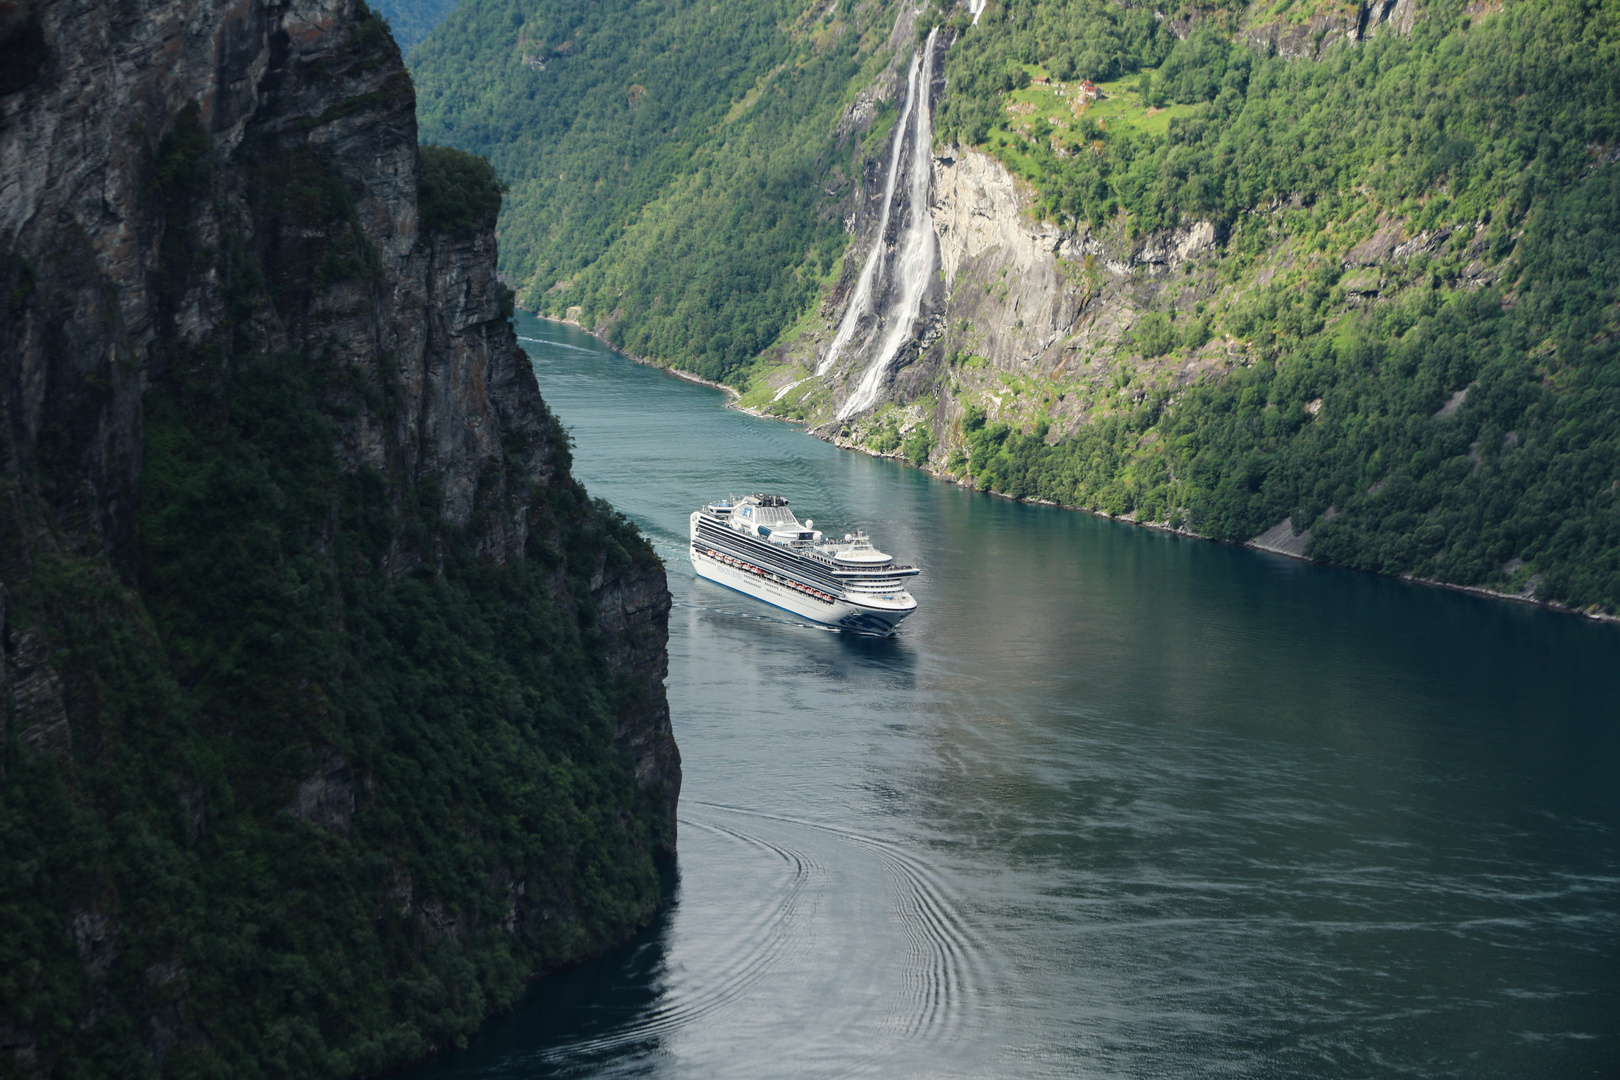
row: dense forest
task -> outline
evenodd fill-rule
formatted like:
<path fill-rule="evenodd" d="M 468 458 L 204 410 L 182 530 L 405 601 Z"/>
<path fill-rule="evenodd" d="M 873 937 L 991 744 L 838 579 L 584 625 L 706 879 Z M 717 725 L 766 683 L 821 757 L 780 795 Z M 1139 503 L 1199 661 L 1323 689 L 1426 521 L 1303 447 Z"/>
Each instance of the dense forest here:
<path fill-rule="evenodd" d="M 636 354 L 664 358 L 711 378 L 730 379 L 810 308 L 836 270 L 847 239 L 835 207 L 853 186 L 849 160 L 838 158 L 835 129 L 842 109 L 886 63 L 893 5 L 869 0 L 812 6 L 797 0 L 762 0 L 741 4 L 676 3 L 655 12 L 624 0 L 480 0 L 462 4 L 411 56 L 424 139 L 484 154 L 512 189 L 501 227 L 502 268 L 525 307 L 561 317 L 573 309 L 586 324 L 606 328 L 615 343 Z"/>
<path fill-rule="evenodd" d="M 0 1075 L 75 1077 L 347 1077 L 379 1074 L 463 1039 L 537 973 L 622 941 L 649 920 L 664 896 L 657 861 L 671 854 L 679 767 L 663 695 L 666 589 L 659 560 L 637 530 L 570 477 L 570 440 L 542 403 L 495 274 L 493 238 L 502 190 L 489 163 L 448 147 L 418 150 L 409 81 L 382 21 L 361 2 L 293 6 L 252 19 L 193 4 L 186 17 L 198 40 L 231 45 L 188 70 L 154 20 L 109 38 L 110 9 L 48 26 L 55 61 L 9 102 L 0 147 L 32 180 L 8 187 L 2 206 L 32 223 L 0 243 L 0 820 Z M 94 169 L 96 212 L 76 221 L 71 168 Z M 177 71 L 211 96 L 171 107 L 162 89 Z M 598 598 L 604 587 L 636 600 L 636 617 Z M 233 85 L 250 87 L 239 112 L 221 105 Z"/>
<path fill-rule="evenodd" d="M 1620 58 L 1620 14 L 1608 6 L 1557 1 L 1516 3 L 1476 23 L 1459 3 L 1432 2 L 1409 35 L 1385 34 L 1306 62 L 1269 56 L 1235 35 L 1236 13 L 1203 9 L 1185 39 L 1178 39 L 1144 9 L 1115 7 L 1097 0 L 996 5 L 951 54 L 938 128 L 943 139 L 988 146 L 994 134 L 1010 136 L 1004 158 L 1043 191 L 1040 213 L 1060 220 L 1102 222 L 1123 211 L 1138 232 L 1162 228 L 1188 217 L 1226 223 L 1279 197 L 1301 200 L 1311 207 L 1306 224 L 1318 230 L 1351 216 L 1368 202 L 1409 218 L 1416 232 L 1463 222 L 1495 221 L 1498 234 L 1512 228 L 1537 200 L 1554 194 L 1593 164 L 1591 148 L 1614 142 L 1620 96 L 1614 77 Z M 1124 123 L 1098 128 L 1089 109 L 1063 131 L 1038 121 L 1026 130 L 1015 128 L 1003 105 L 1007 93 L 1028 82 L 1027 64 L 1064 78 L 1107 80 L 1132 71 L 1149 107 L 1179 106 L 1161 138 Z"/>
<path fill-rule="evenodd" d="M 934 0 L 893 48 L 904 55 L 935 25 L 946 25 L 945 85 L 936 110 L 935 144 L 982 149 L 1029 186 L 1031 214 L 1070 231 L 1137 243 L 1193 222 L 1210 222 L 1220 241 L 1180 285 L 1132 307 L 1102 383 L 1006 374 L 994 387 L 965 377 L 983 327 L 953 327 L 934 345 L 940 376 L 918 399 L 940 403 L 921 431 L 883 409 L 843 435 L 982 487 L 1243 540 L 1290 519 L 1317 559 L 1620 611 L 1620 396 L 1617 384 L 1620 95 L 1620 8 L 1581 0 L 1429 1 L 1398 26 L 1355 4 L 1218 2 L 1157 10 L 1096 0 L 992 0 L 976 25 L 960 6 Z M 862 51 L 894 13 L 873 3 L 774 8 L 733 8 L 726 50 L 679 58 L 701 104 L 682 87 L 642 98 L 665 40 L 703 13 L 684 6 L 638 27 L 645 55 L 619 20 L 587 20 L 539 0 L 525 8 L 468 3 L 417 54 L 432 138 L 487 151 L 514 185 L 512 273 L 532 308 L 576 317 L 628 350 L 736 384 L 769 403 L 767 349 L 814 325 L 840 271 L 851 185 L 875 182 L 893 109 L 880 109 L 869 131 L 839 143 L 836 120 L 882 57 Z M 1231 373 L 1187 387 L 1154 381 L 1151 367 L 1220 349 Z M 1088 404 L 1078 428 L 1042 416 L 1051 400 L 1079 393 Z M 1079 109 L 1067 87 L 1096 81 L 1102 100 Z M 790 56 L 796 90 L 773 97 Z"/>

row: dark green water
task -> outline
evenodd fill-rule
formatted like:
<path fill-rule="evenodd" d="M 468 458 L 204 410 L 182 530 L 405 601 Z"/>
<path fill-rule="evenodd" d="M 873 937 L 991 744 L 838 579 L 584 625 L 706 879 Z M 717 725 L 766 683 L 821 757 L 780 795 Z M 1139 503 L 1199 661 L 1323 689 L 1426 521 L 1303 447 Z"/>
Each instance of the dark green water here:
<path fill-rule="evenodd" d="M 1620 631 L 1574 618 L 1159 534 L 1079 514 L 976 496 L 890 463 L 838 451 L 787 426 L 725 411 L 721 394 L 627 362 L 570 329 L 522 320 L 544 395 L 578 439 L 577 474 L 639 523 L 666 560 L 674 596 L 669 691 L 685 765 L 678 875 L 666 916 L 628 948 L 543 981 L 468 1046 L 414 1071 L 413 1077 L 1568 1077 L 1620 1075 Z M 826 632 L 693 575 L 685 555 L 687 514 L 708 498 L 762 489 L 780 492 L 830 533 L 863 524 L 883 548 L 923 567 L 917 614 L 888 642 Z"/>

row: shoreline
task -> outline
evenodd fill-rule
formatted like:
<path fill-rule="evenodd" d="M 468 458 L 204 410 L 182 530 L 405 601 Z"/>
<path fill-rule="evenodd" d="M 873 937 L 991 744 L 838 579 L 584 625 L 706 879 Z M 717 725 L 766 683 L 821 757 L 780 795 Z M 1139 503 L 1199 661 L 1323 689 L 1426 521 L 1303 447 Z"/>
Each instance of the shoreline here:
<path fill-rule="evenodd" d="M 967 490 L 1010 501 L 1080 512 L 1096 517 L 1185 538 L 1243 548 L 1295 560 L 1312 565 L 1339 569 L 1499 600 L 1509 601 L 1600 623 L 1620 624 L 1620 616 L 1518 594 L 1512 594 L 1478 585 L 1465 585 L 1407 574 L 1389 574 L 1349 567 L 1249 541 L 1226 540 L 1201 534 L 1184 526 L 1173 527 L 1167 522 L 1145 522 L 1088 507 L 1065 504 L 1046 499 L 1018 497 L 984 489 L 928 467 L 914 465 L 898 452 L 880 452 L 834 436 L 822 436 L 809 423 L 772 415 L 761 410 L 737 405 L 742 393 L 729 385 L 703 378 L 662 363 L 630 354 L 608 342 L 601 333 L 584 327 L 572 320 L 534 313 L 537 319 L 573 327 L 592 337 L 617 354 L 633 362 L 665 372 L 677 378 L 723 391 L 729 396 L 725 406 L 755 417 L 791 424 L 801 424 L 803 432 L 838 448 L 894 462 Z"/>
<path fill-rule="evenodd" d="M 1371 574 L 1379 577 L 1459 592 L 1541 608 L 1558 613 L 1578 616 L 1592 621 L 1620 624 L 1620 616 L 1578 608 L 1521 594 L 1510 594 L 1484 586 L 1465 585 L 1407 574 L 1393 575 L 1350 567 L 1255 542 L 1222 539 L 1201 534 L 1184 526 L 1171 526 L 1169 522 L 1141 521 L 1129 516 L 1118 516 L 1090 507 L 1066 504 L 1043 498 L 1015 497 L 999 492 L 985 490 L 924 466 L 913 465 L 897 452 L 882 453 L 836 437 L 824 437 L 807 427 L 806 432 L 837 447 L 896 462 L 962 488 L 1005 500 L 1084 513 L 1091 516 L 1189 539 L 1242 548 L 1291 559 L 1311 565 Z M 741 410 L 756 415 L 766 415 L 753 410 Z"/>
<path fill-rule="evenodd" d="M 726 407 L 730 408 L 742 396 L 736 389 L 726 384 L 706 379 L 659 362 L 629 353 L 610 342 L 601 332 L 587 328 L 573 320 L 533 312 L 533 317 L 543 321 L 569 326 L 595 339 L 615 353 L 637 364 L 662 371 L 685 381 L 720 390 L 726 393 L 729 397 Z M 761 415 L 751 410 L 740 410 L 756 415 Z"/>

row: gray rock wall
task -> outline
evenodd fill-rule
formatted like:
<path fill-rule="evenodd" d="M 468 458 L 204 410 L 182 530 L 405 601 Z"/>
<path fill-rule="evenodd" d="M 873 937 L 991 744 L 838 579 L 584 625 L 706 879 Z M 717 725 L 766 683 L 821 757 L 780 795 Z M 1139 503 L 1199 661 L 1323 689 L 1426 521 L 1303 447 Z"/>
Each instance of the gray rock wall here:
<path fill-rule="evenodd" d="M 0 331 L 0 471 L 14 482 L 26 474 L 57 512 L 76 514 L 118 554 L 128 544 L 142 455 L 141 393 L 178 355 L 237 331 L 231 353 L 213 360 L 226 370 L 245 355 L 279 347 L 320 348 L 373 383 L 398 388 L 396 407 L 380 411 L 351 393 L 339 451 L 346 467 L 372 467 L 407 481 L 438 480 L 446 522 L 462 527 L 471 521 L 480 475 L 501 452 L 501 436 L 521 435 L 527 481 L 544 485 L 556 477 L 547 409 L 502 307 L 492 224 L 469 237 L 424 232 L 416 212 L 419 171 L 413 90 L 394 46 L 354 0 L 224 3 L 170 0 L 140 7 L 30 0 L 0 28 L 0 45 L 41 41 L 25 71 L 12 71 L 0 105 L 0 252 L 8 291 L 23 298 Z M 201 188 L 186 200 L 165 199 L 156 159 L 186 106 L 195 102 L 208 142 Z M 298 206 L 280 208 L 266 165 L 291 158 L 342 186 L 353 213 L 313 224 Z M 205 258 L 236 242 L 260 255 L 276 302 L 232 312 L 231 283 Z M 529 524 L 521 507 L 511 517 L 480 522 L 480 549 L 498 562 L 523 549 Z M 369 272 L 324 282 L 317 255 L 330 255 L 339 240 L 373 262 Z M 655 604 L 662 580 L 648 579 L 640 605 Z M 182 244 L 180 270 L 164 242 Z"/>
<path fill-rule="evenodd" d="M 446 518 L 465 524 L 482 462 L 497 452 L 503 427 L 538 435 L 548 421 L 526 361 L 501 316 L 492 232 L 468 238 L 423 235 L 417 213 L 418 160 L 413 89 L 391 41 L 350 2 L 215 3 L 175 0 L 133 10 L 32 0 L 23 25 L 40 27 L 44 59 L 29 70 L 25 84 L 0 98 L 0 242 L 14 291 L 31 282 L 21 317 L 1 330 L 7 355 L 2 445 L 8 470 L 28 467 L 42 450 L 67 463 L 51 501 L 90 510 L 115 544 L 126 538 L 133 490 L 140 468 L 140 396 L 148 381 L 180 349 L 199 346 L 235 319 L 218 269 L 199 265 L 177 273 L 163 247 L 183 233 L 184 254 L 210 253 L 242 240 L 264 258 L 280 303 L 247 314 L 247 349 L 316 342 L 375 378 L 397 378 L 404 397 L 392 418 L 360 409 L 344 434 L 345 463 L 442 478 Z M 162 198 L 156 159 L 186 104 L 195 102 L 209 145 L 203 188 L 184 201 Z M 297 207 L 278 207 L 265 164 L 291 158 L 340 182 L 354 205 L 346 220 L 313 222 Z M 372 273 L 325 283 L 309 255 L 344 239 L 363 247 Z M 521 549 L 523 526 L 509 521 L 494 544 L 500 551 Z M 537 437 L 530 474 L 543 483 L 552 468 Z"/>

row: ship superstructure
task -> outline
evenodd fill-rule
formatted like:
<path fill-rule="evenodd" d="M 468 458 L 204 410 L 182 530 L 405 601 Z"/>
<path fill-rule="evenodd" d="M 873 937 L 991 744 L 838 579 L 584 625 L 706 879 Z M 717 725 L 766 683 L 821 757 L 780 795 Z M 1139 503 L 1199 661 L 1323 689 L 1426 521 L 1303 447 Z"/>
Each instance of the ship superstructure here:
<path fill-rule="evenodd" d="M 847 533 L 842 540 L 830 540 L 809 521 L 799 522 L 781 495 L 757 494 L 708 504 L 691 515 L 691 559 L 698 574 L 816 622 L 885 637 L 918 606 L 906 587 L 907 580 L 920 572 L 916 567 L 896 564 L 891 556 L 875 548 L 864 532 Z"/>

